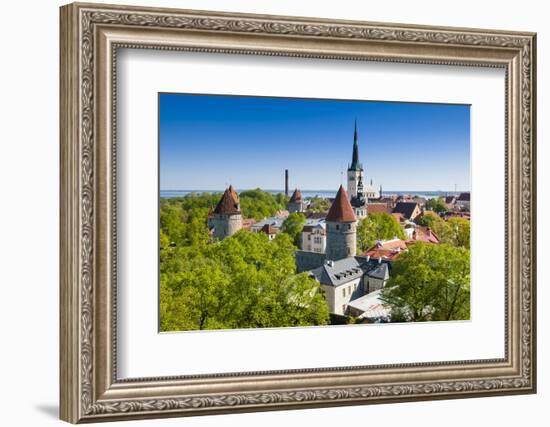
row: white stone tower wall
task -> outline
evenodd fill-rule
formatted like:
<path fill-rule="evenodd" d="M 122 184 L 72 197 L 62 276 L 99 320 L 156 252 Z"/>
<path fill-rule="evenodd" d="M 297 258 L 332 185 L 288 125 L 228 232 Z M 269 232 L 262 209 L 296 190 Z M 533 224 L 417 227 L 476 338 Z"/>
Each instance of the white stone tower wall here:
<path fill-rule="evenodd" d="M 326 258 L 329 260 L 337 260 L 356 255 L 356 247 L 357 243 L 356 238 L 356 232 L 357 222 L 348 223 L 338 222 L 327 222 L 326 225 L 327 229 Z"/>
<path fill-rule="evenodd" d="M 215 214 L 212 219 L 212 224 L 214 227 L 214 236 L 220 240 L 221 240 L 234 234 L 242 228 L 242 218 L 241 214 L 221 215 Z"/>
<path fill-rule="evenodd" d="M 289 213 L 302 212 L 304 212 L 304 206 L 302 202 L 289 202 L 287 206 Z"/>

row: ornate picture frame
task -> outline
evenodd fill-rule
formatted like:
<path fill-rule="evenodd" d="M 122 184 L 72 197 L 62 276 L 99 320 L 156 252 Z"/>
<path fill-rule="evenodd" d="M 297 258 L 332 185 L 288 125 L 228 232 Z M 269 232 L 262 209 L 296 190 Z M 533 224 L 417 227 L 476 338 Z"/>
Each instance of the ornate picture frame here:
<path fill-rule="evenodd" d="M 76 3 L 61 7 L 60 122 L 61 147 L 60 262 L 60 418 L 71 423 L 301 408 L 529 393 L 536 392 L 536 34 L 530 33 L 314 19 Z M 505 358 L 499 359 L 333 368 L 121 380 L 117 379 L 116 288 L 116 77 L 117 48 L 177 50 L 220 53 L 426 64 L 496 67 L 505 69 L 506 139 L 505 285 Z"/>

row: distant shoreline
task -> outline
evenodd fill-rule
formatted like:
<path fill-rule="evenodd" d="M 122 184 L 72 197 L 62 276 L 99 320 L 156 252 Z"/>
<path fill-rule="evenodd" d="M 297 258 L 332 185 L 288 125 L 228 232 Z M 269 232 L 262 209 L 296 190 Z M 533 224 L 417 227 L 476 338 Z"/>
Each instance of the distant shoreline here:
<path fill-rule="evenodd" d="M 464 192 L 471 192 L 469 191 L 448 191 L 436 190 L 432 191 L 388 190 L 383 190 L 383 196 L 404 195 L 415 195 L 428 198 L 440 197 L 448 195 L 458 195 Z M 196 193 L 196 194 L 207 193 L 213 194 L 218 193 L 223 193 L 223 190 L 160 190 L 160 198 L 165 198 L 184 197 L 189 194 Z M 332 198 L 336 196 L 336 191 L 324 190 L 300 190 L 304 198 L 320 197 L 323 198 Z M 266 189 L 268 190 L 261 190 L 271 194 L 284 193 L 284 190 L 278 190 Z M 255 189 L 236 189 L 239 193 L 243 191 L 252 191 Z"/>

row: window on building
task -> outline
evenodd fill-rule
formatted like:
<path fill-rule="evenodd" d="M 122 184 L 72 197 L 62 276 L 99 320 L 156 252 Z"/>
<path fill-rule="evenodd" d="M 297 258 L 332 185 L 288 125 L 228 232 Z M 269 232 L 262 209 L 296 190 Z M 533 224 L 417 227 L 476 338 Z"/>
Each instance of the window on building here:
<path fill-rule="evenodd" d="M 348 224 L 348 230 L 351 229 L 351 224 Z"/>
<path fill-rule="evenodd" d="M 342 307 L 342 311 L 344 315 L 346 310 L 346 305 L 344 304 Z"/>
<path fill-rule="evenodd" d="M 336 230 L 339 230 L 339 224 L 336 224 L 336 228 L 335 226 Z"/>

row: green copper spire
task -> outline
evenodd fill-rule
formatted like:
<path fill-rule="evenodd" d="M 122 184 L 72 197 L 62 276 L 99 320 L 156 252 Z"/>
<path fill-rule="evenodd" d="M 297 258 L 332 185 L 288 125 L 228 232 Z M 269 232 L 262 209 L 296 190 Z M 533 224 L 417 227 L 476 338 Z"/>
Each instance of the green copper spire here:
<path fill-rule="evenodd" d="M 360 162 L 359 163 L 358 141 L 357 126 L 357 122 L 355 119 L 354 134 L 354 142 L 353 147 L 352 162 L 348 169 L 348 170 L 352 170 L 357 171 L 362 170 L 362 166 Z"/>

